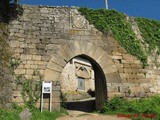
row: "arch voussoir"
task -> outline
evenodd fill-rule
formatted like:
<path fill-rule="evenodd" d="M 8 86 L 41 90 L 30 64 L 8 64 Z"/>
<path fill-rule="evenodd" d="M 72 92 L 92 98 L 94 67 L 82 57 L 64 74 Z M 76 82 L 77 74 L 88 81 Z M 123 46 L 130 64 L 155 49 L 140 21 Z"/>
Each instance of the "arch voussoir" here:
<path fill-rule="evenodd" d="M 63 67 L 65 66 L 67 62 L 62 59 L 56 54 L 54 54 L 51 59 L 50 62 L 52 62 L 58 64 Z"/>
<path fill-rule="evenodd" d="M 75 55 L 67 43 L 66 45 L 62 46 L 62 48 L 66 53 L 67 51 L 68 56 L 71 58 L 73 58 Z"/>
<path fill-rule="evenodd" d="M 109 73 L 105 74 L 105 76 L 108 84 L 109 83 L 121 83 L 121 78 L 118 72 L 111 72 L 113 73 Z"/>
<path fill-rule="evenodd" d="M 59 78 L 61 74 L 61 72 L 55 71 L 50 69 L 46 69 L 45 72 L 44 80 L 47 81 L 47 80 L 50 81 L 59 81 Z"/>
<path fill-rule="evenodd" d="M 103 54 L 104 50 L 103 50 L 99 47 L 98 47 L 92 57 L 95 61 L 100 57 L 98 56 L 101 56 Z"/>
<path fill-rule="evenodd" d="M 93 44 L 91 44 L 90 51 L 88 51 L 88 55 L 92 57 L 95 52 L 96 52 L 97 48 L 97 46 Z M 88 49 L 89 49 L 89 48 L 88 47 Z"/>
<path fill-rule="evenodd" d="M 104 51 L 103 52 L 96 61 L 98 63 L 100 63 L 109 59 L 111 59 L 109 55 Z"/>
<path fill-rule="evenodd" d="M 118 70 L 116 66 L 117 65 L 112 65 L 108 67 L 107 66 L 104 70 L 103 68 L 104 74 L 105 74 L 117 72 Z"/>
<path fill-rule="evenodd" d="M 114 61 L 113 63 L 112 59 L 106 59 L 108 60 L 104 60 L 99 63 L 99 64 L 102 68 L 103 70 L 108 67 L 114 65 Z"/>
<path fill-rule="evenodd" d="M 78 42 L 73 42 L 75 43 L 71 42 L 73 43 L 68 44 L 69 47 L 75 56 L 79 55 L 80 54 L 81 54 L 80 50 L 80 46 L 76 43 Z"/>
<path fill-rule="evenodd" d="M 60 58 L 67 62 L 72 58 L 68 55 L 70 54 L 62 48 L 59 48 L 61 49 L 57 51 L 57 55 L 61 57 Z"/>
<path fill-rule="evenodd" d="M 58 64 L 55 63 L 50 61 L 47 66 L 48 69 L 50 69 L 61 72 L 63 69 L 63 67 Z"/>

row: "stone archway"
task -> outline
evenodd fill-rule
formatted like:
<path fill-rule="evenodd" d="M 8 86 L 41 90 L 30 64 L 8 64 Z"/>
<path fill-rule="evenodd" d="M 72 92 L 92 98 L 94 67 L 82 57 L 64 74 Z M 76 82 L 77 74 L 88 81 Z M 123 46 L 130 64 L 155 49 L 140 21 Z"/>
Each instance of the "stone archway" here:
<path fill-rule="evenodd" d="M 60 81 L 60 76 L 62 72 L 63 69 L 67 63 L 68 62 L 73 58 L 77 56 L 80 56 L 90 61 L 95 69 L 96 69 L 95 74 L 96 83 L 95 81 L 96 91 L 96 107 L 97 109 L 101 108 L 105 101 L 107 97 L 107 90 L 106 86 L 107 82 L 107 76 L 112 74 L 113 73 L 117 72 L 117 68 L 114 64 L 114 63 L 108 54 L 104 50 L 92 43 L 81 40 L 82 41 L 77 41 L 71 42 L 67 44 L 62 46 L 57 52 L 57 53 L 53 55 L 49 62 L 45 71 L 45 75 L 44 78 L 45 80 Z"/>

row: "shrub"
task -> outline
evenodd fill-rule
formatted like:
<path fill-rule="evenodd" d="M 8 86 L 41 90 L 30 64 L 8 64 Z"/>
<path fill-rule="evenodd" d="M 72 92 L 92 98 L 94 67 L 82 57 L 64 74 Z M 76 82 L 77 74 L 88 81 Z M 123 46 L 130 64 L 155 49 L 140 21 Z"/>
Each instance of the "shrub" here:
<path fill-rule="evenodd" d="M 104 114 L 118 114 L 118 113 L 134 115 L 135 114 L 139 116 L 140 117 L 133 117 L 134 120 L 145 120 L 149 119 L 148 120 L 152 117 L 154 117 L 151 119 L 159 120 L 160 116 L 160 96 L 154 96 L 156 97 L 142 98 L 138 100 L 127 100 L 123 98 L 115 97 L 114 97 L 110 100 L 105 102 L 104 106 L 101 110 L 100 112 Z M 148 115 L 150 116 L 147 116 Z"/>

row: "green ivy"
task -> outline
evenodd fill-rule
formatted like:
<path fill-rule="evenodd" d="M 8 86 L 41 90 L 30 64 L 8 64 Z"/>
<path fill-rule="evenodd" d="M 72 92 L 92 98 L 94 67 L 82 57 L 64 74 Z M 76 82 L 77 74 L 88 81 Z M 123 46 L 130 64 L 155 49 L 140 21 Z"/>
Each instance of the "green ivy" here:
<path fill-rule="evenodd" d="M 20 84 L 21 88 L 22 86 L 21 93 L 25 106 L 27 107 L 31 110 L 33 110 L 37 109 L 36 106 L 37 103 L 40 97 L 41 93 L 41 89 L 43 77 L 40 73 L 39 71 L 35 70 L 34 71 L 31 77 L 32 78 L 26 78 L 23 74 L 19 75 L 16 75 L 14 71 L 20 64 L 22 62 L 21 60 L 16 58 L 12 58 L 10 61 L 10 67 L 12 70 L 13 71 L 12 74 L 14 76 L 16 85 L 19 86 Z M 35 81 L 35 79 L 39 80 L 40 81 Z"/>
<path fill-rule="evenodd" d="M 149 54 L 151 54 L 155 51 L 154 50 L 158 49 L 157 50 L 156 52 L 159 56 L 160 52 L 160 21 L 147 19 L 145 18 L 136 18 L 136 20 L 138 24 L 139 28 L 141 32 L 141 34 L 144 40 L 148 45 L 147 51 L 148 49 Z"/>
<path fill-rule="evenodd" d="M 132 29 L 131 23 L 128 22 L 124 13 L 117 12 L 116 10 L 112 10 L 100 9 L 96 10 L 85 8 L 80 8 L 79 11 L 80 11 L 82 15 L 84 15 L 89 22 L 94 25 L 97 29 L 101 31 L 105 34 L 106 34 L 111 31 L 112 31 L 113 35 L 125 49 L 127 52 L 136 57 L 142 62 L 145 67 L 147 64 L 147 55 L 145 51 L 143 49 L 139 40 L 136 40 L 135 34 L 134 33 Z"/>
<path fill-rule="evenodd" d="M 23 75 L 16 76 L 16 83 L 17 85 L 21 85 L 22 87 L 21 93 L 24 103 L 26 106 L 27 107 L 31 110 L 35 110 L 37 108 L 36 105 L 40 97 L 41 93 L 40 90 L 41 92 L 42 78 L 43 78 L 42 75 L 41 76 L 39 72 L 35 72 L 37 73 L 32 75 L 34 76 L 30 79 L 28 79 Z M 34 77 L 38 78 L 40 80 L 36 83 L 33 82 L 35 81 Z"/>

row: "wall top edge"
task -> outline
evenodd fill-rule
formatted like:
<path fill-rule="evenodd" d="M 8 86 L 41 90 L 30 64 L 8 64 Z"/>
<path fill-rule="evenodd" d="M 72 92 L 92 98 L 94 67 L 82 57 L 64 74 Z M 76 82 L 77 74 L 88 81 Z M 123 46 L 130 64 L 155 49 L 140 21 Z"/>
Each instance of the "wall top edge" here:
<path fill-rule="evenodd" d="M 20 4 L 20 6 L 25 7 L 30 7 L 34 8 L 32 7 L 41 8 L 63 8 L 74 9 L 72 8 L 77 9 L 81 7 L 73 6 L 68 7 L 70 6 L 56 6 L 42 5 L 30 5 L 24 4 Z"/>

